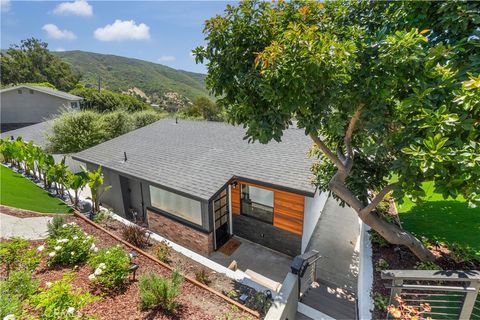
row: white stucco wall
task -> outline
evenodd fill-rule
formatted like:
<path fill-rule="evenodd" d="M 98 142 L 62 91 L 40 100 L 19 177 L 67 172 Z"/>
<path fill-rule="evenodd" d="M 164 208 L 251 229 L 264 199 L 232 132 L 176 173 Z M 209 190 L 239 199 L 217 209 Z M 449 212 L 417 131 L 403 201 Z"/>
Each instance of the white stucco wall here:
<path fill-rule="evenodd" d="M 318 221 L 324 208 L 326 202 L 328 198 L 328 193 L 317 190 L 314 197 L 305 197 L 304 204 L 304 217 L 303 226 L 302 245 L 301 252 L 304 253 L 306 249 Z"/>
<path fill-rule="evenodd" d="M 50 118 L 65 109 L 70 107 L 70 101 L 65 99 L 34 90 L 32 92 L 27 88 L 20 88 L 22 93 L 20 95 L 17 90 L 13 90 L 2 92 L 0 96 L 1 112 L 1 123 L 38 123 Z"/>

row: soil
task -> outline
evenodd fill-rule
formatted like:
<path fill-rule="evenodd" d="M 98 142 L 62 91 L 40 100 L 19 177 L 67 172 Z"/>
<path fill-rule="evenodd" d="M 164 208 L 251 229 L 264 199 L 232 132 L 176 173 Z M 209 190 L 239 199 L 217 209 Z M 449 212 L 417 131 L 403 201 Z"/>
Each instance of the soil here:
<path fill-rule="evenodd" d="M 377 243 L 372 243 L 373 255 L 372 257 L 374 269 L 374 278 L 372 292 L 375 293 L 379 293 L 386 297 L 390 297 L 390 289 L 385 288 L 385 285 L 390 284 L 390 280 L 381 280 L 381 271 L 376 271 L 375 266 L 379 259 L 383 259 L 388 262 L 389 266 L 388 269 L 395 270 L 409 270 L 416 269 L 416 265 L 421 261 L 406 247 L 402 246 L 398 246 L 399 250 L 394 248 L 398 247 L 394 245 L 389 245 L 385 247 L 380 247 Z M 468 261 L 460 263 L 456 263 L 451 256 L 450 251 L 447 246 L 443 244 L 439 244 L 438 246 L 430 246 L 429 249 L 434 253 L 437 258 L 435 262 L 442 270 L 480 270 L 480 261 Z M 386 312 L 375 308 L 373 315 L 373 319 L 386 319 Z"/>
<path fill-rule="evenodd" d="M 242 284 L 232 279 L 221 273 L 216 272 L 206 267 L 192 259 L 170 248 L 170 252 L 167 264 L 185 275 L 195 279 L 197 273 L 203 270 L 207 275 L 207 283 L 203 283 L 216 291 L 220 292 L 237 301 L 240 302 L 239 298 L 242 294 L 246 294 L 249 298 L 245 303 L 246 306 L 263 314 L 267 311 L 269 304 L 262 308 L 254 298 L 256 291 L 252 288 Z M 112 218 L 108 218 L 98 223 L 103 227 L 117 236 L 123 239 L 122 232 L 125 225 L 119 221 Z M 150 239 L 150 244 L 141 249 L 154 256 L 155 256 L 155 248 L 158 243 L 156 240 Z"/>
<path fill-rule="evenodd" d="M 140 253 L 133 262 L 140 266 L 134 280 L 132 274 L 125 288 L 114 293 L 103 296 L 98 300 L 91 303 L 81 310 L 82 314 L 95 316 L 99 319 L 111 320 L 156 319 L 218 319 L 235 318 L 249 319 L 253 317 L 214 294 L 185 280 L 182 287 L 182 291 L 177 300 L 180 306 L 174 313 L 167 314 L 160 310 L 140 310 L 140 305 L 138 279 L 141 275 L 150 272 L 154 272 L 163 276 L 169 276 L 171 271 Z M 75 288 L 81 288 L 97 295 L 99 294 L 98 289 L 88 280 L 88 276 L 93 271 L 86 265 L 81 265 L 76 268 L 64 267 L 52 268 L 46 267 L 46 258 L 44 257 L 39 266 L 34 272 L 34 277 L 40 281 L 40 286 L 45 288 L 45 282 L 60 280 L 65 272 L 73 272 L 74 276 L 73 284 Z M 75 222 L 86 232 L 95 237 L 97 247 L 102 248 L 109 247 L 120 244 L 128 253 L 132 250 L 101 230 L 75 216 L 68 215 L 64 217 L 67 222 Z M 31 241 L 32 247 L 40 245 L 44 241 Z M 5 277 L 3 265 L 0 274 Z M 185 264 L 184 268 L 188 269 Z"/>

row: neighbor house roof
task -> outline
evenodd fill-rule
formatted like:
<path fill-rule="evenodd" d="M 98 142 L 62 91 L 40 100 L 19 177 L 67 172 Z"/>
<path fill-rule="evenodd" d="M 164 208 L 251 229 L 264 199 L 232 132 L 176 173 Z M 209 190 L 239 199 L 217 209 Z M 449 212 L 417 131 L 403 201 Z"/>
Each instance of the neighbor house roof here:
<path fill-rule="evenodd" d="M 29 89 L 55 96 L 71 101 L 78 101 L 83 99 L 84 98 L 74 95 L 61 91 L 45 87 L 26 85 L 19 85 L 11 87 L 0 90 L 0 94 L 6 92 L 23 88 Z"/>
<path fill-rule="evenodd" d="M 315 191 L 315 187 L 310 183 L 311 175 L 310 168 L 313 161 L 307 155 L 311 142 L 302 129 L 285 129 L 281 142 L 271 142 L 267 144 L 249 143 L 244 139 L 246 129 L 219 122 L 193 121 L 179 120 L 177 125 L 173 119 L 164 119 L 75 154 L 73 158 L 80 161 L 103 166 L 124 175 L 151 182 L 158 185 L 185 193 L 204 200 L 208 200 L 233 177 L 270 184 L 311 196 Z M 124 162 L 124 151 L 128 157 Z"/>
<path fill-rule="evenodd" d="M 35 124 L 17 129 L 0 133 L 0 138 L 10 137 L 12 136 L 15 138 L 22 137 L 23 140 L 28 142 L 32 141 L 34 145 L 38 146 L 45 149 L 47 142 L 47 135 L 51 134 L 52 130 L 52 126 L 53 120 L 46 121 Z"/>

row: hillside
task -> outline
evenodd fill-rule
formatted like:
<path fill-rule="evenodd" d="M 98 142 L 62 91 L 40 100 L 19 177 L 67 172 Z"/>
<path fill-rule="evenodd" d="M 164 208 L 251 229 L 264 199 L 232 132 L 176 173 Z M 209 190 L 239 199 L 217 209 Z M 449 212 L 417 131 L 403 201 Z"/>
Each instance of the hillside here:
<path fill-rule="evenodd" d="M 96 86 L 98 82 L 98 77 L 101 76 L 102 86 L 115 91 L 129 92 L 145 99 L 145 94 L 148 102 L 162 105 L 166 107 L 169 105 L 181 105 L 198 97 L 208 95 L 205 85 L 205 75 L 201 74 L 174 69 L 163 65 L 136 59 L 117 56 L 80 51 L 67 51 L 65 52 L 54 52 L 63 60 L 69 63 L 83 75 L 81 82 L 89 85 Z"/>

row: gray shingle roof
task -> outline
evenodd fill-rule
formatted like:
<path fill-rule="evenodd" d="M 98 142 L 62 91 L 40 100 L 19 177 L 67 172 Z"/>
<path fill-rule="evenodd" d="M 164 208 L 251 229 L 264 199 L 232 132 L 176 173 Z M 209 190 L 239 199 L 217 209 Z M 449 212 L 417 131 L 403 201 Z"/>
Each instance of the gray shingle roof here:
<path fill-rule="evenodd" d="M 0 90 L 0 93 L 7 92 L 12 90 L 16 90 L 21 88 L 25 88 L 33 90 L 62 98 L 71 101 L 78 101 L 83 99 L 84 98 L 74 95 L 61 91 L 53 89 L 47 87 L 43 87 L 27 85 L 18 85 L 16 86 L 7 88 Z"/>
<path fill-rule="evenodd" d="M 234 176 L 292 189 L 305 194 L 312 195 L 316 189 L 310 182 L 311 175 L 310 170 L 312 160 L 306 156 L 311 142 L 301 129 L 286 129 L 281 143 L 273 142 L 266 144 L 254 143 L 250 144 L 243 140 L 245 132 L 243 128 L 223 123 L 179 120 L 177 125 L 173 119 L 164 119 L 73 155 L 73 159 L 92 163 L 169 188 L 176 190 L 207 200 L 211 198 L 226 182 Z M 123 162 L 125 150 L 128 160 Z"/>
<path fill-rule="evenodd" d="M 42 148 L 45 148 L 47 141 L 46 136 L 51 134 L 51 126 L 53 121 L 49 120 L 32 125 L 13 130 L 5 132 L 0 133 L 0 138 L 9 137 L 13 136 L 15 140 L 18 137 L 22 137 L 24 141 L 33 141 L 34 144 Z"/>

